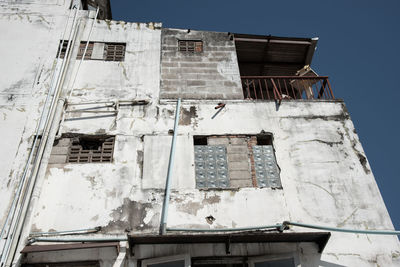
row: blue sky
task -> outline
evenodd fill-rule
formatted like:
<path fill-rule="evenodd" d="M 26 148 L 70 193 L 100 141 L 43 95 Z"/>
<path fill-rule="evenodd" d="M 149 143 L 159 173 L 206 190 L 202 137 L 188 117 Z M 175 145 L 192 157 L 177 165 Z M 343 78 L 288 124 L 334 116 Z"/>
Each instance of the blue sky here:
<path fill-rule="evenodd" d="M 400 210 L 397 206 L 399 198 L 400 148 L 399 140 L 400 90 L 400 6 L 399 0 L 375 1 L 314 0 L 308 1 L 257 1 L 253 0 L 241 1 L 214 0 L 192 1 L 175 0 L 169 1 L 133 1 L 111 0 L 113 19 L 134 22 L 162 22 L 164 27 L 243 33 L 296 37 L 319 37 L 318 47 L 314 55 L 312 67 L 318 74 L 329 76 L 336 97 L 344 100 L 347 106 L 393 222 L 396 229 L 400 231 Z"/>

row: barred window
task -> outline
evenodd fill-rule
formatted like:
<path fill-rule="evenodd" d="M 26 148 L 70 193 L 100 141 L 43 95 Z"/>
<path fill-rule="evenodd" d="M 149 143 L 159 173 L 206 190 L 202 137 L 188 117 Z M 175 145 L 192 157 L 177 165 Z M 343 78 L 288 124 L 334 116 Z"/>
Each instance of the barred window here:
<path fill-rule="evenodd" d="M 87 60 L 91 59 L 92 54 L 94 45 L 94 42 L 89 42 L 85 55 L 84 59 Z M 84 53 L 86 45 L 86 42 L 81 42 L 79 47 L 78 56 L 77 54 L 77 59 L 82 59 L 82 57 Z"/>
<path fill-rule="evenodd" d="M 94 60 L 117 61 L 123 61 L 125 56 L 126 43 L 113 43 L 93 42 L 89 42 L 85 55 L 84 60 Z M 68 44 L 68 40 L 63 40 L 65 41 L 60 41 L 60 46 L 58 50 L 57 58 L 60 52 L 60 58 L 64 58 L 66 53 Z M 86 41 L 82 41 L 79 46 L 78 54 L 76 58 L 81 60 L 84 53 L 87 42 Z M 72 45 L 70 44 L 70 50 Z"/>
<path fill-rule="evenodd" d="M 126 44 L 118 43 L 106 43 L 105 48 L 106 52 L 106 56 L 105 60 L 108 61 L 122 61 L 124 60 Z"/>
<path fill-rule="evenodd" d="M 110 162 L 113 160 L 113 153 L 115 140 L 115 136 L 101 135 L 87 135 L 67 133 L 62 135 L 63 136 L 54 142 L 49 160 L 49 164 L 81 163 Z"/>
<path fill-rule="evenodd" d="M 68 155 L 67 162 L 72 163 L 80 163 L 103 162 L 112 162 L 113 151 L 114 145 L 115 137 L 109 137 L 87 136 L 77 138 L 73 139 Z"/>
<path fill-rule="evenodd" d="M 178 43 L 178 50 L 181 52 L 186 52 L 199 53 L 203 51 L 203 43 L 202 41 L 188 40 L 179 40 Z"/>

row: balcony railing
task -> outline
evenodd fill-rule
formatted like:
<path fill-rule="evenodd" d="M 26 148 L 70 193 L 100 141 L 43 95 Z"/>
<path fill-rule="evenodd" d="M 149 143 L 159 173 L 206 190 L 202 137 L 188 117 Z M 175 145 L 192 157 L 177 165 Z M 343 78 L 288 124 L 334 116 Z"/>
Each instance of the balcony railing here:
<path fill-rule="evenodd" d="M 280 101 L 283 99 L 298 99 L 335 99 L 327 76 L 315 76 L 311 77 L 303 76 L 241 76 L 244 96 L 245 99 L 262 100 L 276 100 Z"/>

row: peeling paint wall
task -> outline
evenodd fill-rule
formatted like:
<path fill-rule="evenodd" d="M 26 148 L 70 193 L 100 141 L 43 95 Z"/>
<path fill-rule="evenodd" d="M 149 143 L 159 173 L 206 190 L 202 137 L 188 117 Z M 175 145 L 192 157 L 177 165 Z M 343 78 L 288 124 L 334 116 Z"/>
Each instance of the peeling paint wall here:
<path fill-rule="evenodd" d="M 237 101 L 243 97 L 234 46 L 227 33 L 216 33 L 169 29 L 160 30 L 160 24 L 97 21 L 90 41 L 126 43 L 125 61 L 119 62 L 88 60 L 83 62 L 78 72 L 78 63 L 73 64 L 69 82 L 74 89 L 55 140 L 64 134 L 115 135 L 113 161 L 109 163 L 78 163 L 51 164 L 43 166 L 34 193 L 35 201 L 29 212 L 25 232 L 56 231 L 102 227 L 101 231 L 90 236 L 101 237 L 128 234 L 158 234 L 171 141 L 175 110 L 175 101 L 165 100 L 179 96 L 184 98 L 180 115 L 169 210 L 168 227 L 212 229 L 270 225 L 287 220 L 338 227 L 362 229 L 394 229 L 345 105 L 340 101 L 283 101 L 279 107 L 273 102 Z M 2 135 L 1 145 L 7 152 L 0 155 L 0 223 L 3 224 L 32 143 L 34 131 L 48 90 L 57 49 L 68 11 L 66 3 L 49 2 L 48 6 L 21 3 L 12 5 L 0 4 L 0 29 L 7 41 L 0 43 L 1 50 L 14 48 L 15 53 L 5 54 L 0 66 L 5 76 L 0 82 L 0 115 Z M 196 189 L 193 135 L 257 135 L 263 131 L 273 133 L 276 159 L 281 171 L 282 189 L 258 188 L 249 186 L 224 189 Z M 399 264 L 400 247 L 397 237 L 333 233 L 323 253 L 319 255 L 315 244 L 237 244 L 232 247 L 232 255 L 248 255 L 294 253 L 303 266 L 394 266 Z M 143 245 L 134 248 L 136 254 L 128 256 L 132 264 L 138 259 L 184 253 L 200 256 L 226 256 L 224 245 Z M 81 250 L 71 254 L 60 252 L 32 254 L 26 259 L 32 262 L 100 259 L 101 266 L 109 266 L 116 258 L 115 248 Z M 204 40 L 204 53 L 191 58 L 192 67 L 187 57 L 177 55 L 175 48 L 178 39 L 199 39 Z M 202 67 L 218 78 L 190 77 L 190 71 L 203 75 Z M 87 27 L 79 34 L 81 42 L 87 40 L 92 20 L 87 20 Z M 195 83 L 189 84 L 188 80 L 200 80 L 205 82 L 194 94 Z M 224 99 L 225 107 L 220 110 L 214 109 L 218 102 L 220 98 Z M 148 100 L 146 105 L 131 104 L 130 100 Z M 302 232 L 311 230 L 292 228 L 288 232 Z M 168 78 L 167 72 L 177 73 L 178 78 Z M 167 83 L 170 79 L 175 91 L 169 91 Z M 50 156 L 50 152 L 43 157 L 46 163 Z M 87 114 L 87 110 L 98 110 Z"/>

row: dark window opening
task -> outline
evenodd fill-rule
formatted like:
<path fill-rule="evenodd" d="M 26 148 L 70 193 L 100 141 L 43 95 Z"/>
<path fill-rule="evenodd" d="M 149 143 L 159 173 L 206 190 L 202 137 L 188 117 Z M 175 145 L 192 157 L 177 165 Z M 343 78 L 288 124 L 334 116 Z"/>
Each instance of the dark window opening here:
<path fill-rule="evenodd" d="M 202 41 L 190 40 L 179 40 L 178 43 L 178 51 L 183 52 L 199 53 L 203 51 L 203 43 Z"/>
<path fill-rule="evenodd" d="M 264 135 L 258 135 L 256 136 L 257 144 L 258 145 L 272 145 L 272 135 L 266 134 L 262 134 Z"/>
<path fill-rule="evenodd" d="M 194 136 L 194 145 L 206 145 L 208 144 L 207 137 L 205 136 Z"/>

